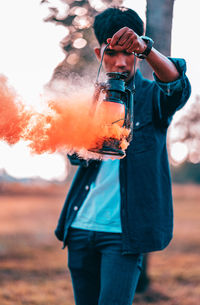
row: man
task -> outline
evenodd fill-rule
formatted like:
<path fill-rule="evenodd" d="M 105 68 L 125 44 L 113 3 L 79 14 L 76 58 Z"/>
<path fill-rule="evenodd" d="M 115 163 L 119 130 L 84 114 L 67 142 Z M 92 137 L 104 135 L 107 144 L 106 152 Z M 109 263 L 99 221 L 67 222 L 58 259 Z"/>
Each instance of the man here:
<path fill-rule="evenodd" d="M 167 129 L 171 121 L 173 114 L 185 104 L 190 94 L 190 85 L 185 73 L 186 69 L 185 60 L 167 58 L 153 48 L 153 41 L 147 37 L 141 37 L 144 31 L 142 19 L 132 10 L 121 7 L 117 8 L 109 8 L 95 17 L 94 26 L 95 34 L 100 46 L 94 50 L 99 61 L 108 42 L 110 46 L 105 50 L 103 65 L 106 72 L 127 72 L 126 82 L 129 87 L 133 87 L 134 67 L 134 56 L 144 58 L 153 69 L 155 81 L 145 80 L 137 68 L 135 75 L 134 128 L 133 138 L 126 152 L 126 157 L 120 160 L 96 161 L 91 161 L 88 166 L 83 161 L 79 160 L 80 166 L 77 172 L 63 208 L 56 231 L 56 236 L 68 246 L 68 265 L 71 273 L 76 305 L 131 305 L 140 273 L 142 261 L 142 254 L 163 249 L 168 245 L 172 237 L 173 216 L 172 203 L 171 184 L 167 154 L 166 139 Z"/>

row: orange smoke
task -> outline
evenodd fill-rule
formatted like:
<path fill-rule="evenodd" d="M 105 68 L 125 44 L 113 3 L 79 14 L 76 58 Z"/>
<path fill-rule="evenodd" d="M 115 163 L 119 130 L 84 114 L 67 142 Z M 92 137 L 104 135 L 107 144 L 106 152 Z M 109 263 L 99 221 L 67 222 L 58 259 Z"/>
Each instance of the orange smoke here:
<path fill-rule="evenodd" d="M 0 75 L 0 140 L 4 140 L 10 144 L 13 144 L 19 141 L 23 137 L 23 133 L 26 127 L 30 117 L 29 116 L 30 114 L 26 112 L 23 104 L 19 100 L 15 92 L 8 84 L 6 77 Z"/>
<path fill-rule="evenodd" d="M 86 88 L 74 86 L 66 87 L 65 90 L 68 93 L 62 94 L 54 93 L 50 100 L 47 99 L 46 105 L 46 109 L 41 113 L 28 109 L 20 101 L 13 89 L 9 87 L 5 77 L 0 76 L 0 113 L 1 117 L 0 124 L 0 140 L 6 141 L 10 144 L 14 144 L 21 139 L 27 141 L 33 152 L 40 154 L 46 152 L 52 153 L 61 150 L 71 154 L 75 152 L 84 158 L 98 158 L 99 156 L 88 151 L 93 148 L 101 148 L 105 139 L 113 138 L 120 141 L 120 149 L 125 150 L 129 144 L 126 139 L 130 131 L 121 127 L 117 123 L 111 124 L 107 124 L 107 113 L 101 111 L 97 108 L 95 114 L 91 114 L 92 99 L 93 93 L 93 86 Z"/>

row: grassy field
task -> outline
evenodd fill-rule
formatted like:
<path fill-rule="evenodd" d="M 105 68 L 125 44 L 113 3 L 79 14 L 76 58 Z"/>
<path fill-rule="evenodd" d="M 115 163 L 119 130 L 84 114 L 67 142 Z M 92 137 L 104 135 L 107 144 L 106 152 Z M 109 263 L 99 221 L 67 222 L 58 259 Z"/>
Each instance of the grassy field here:
<path fill-rule="evenodd" d="M 68 188 L 63 185 L 51 185 L 44 189 L 23 187 L 16 185 L 10 189 L 1 188 L 0 203 L 0 305 L 74 305 L 72 288 L 69 273 L 67 269 L 67 255 L 66 250 L 61 250 L 61 244 L 54 236 L 54 230 Z M 173 186 L 175 215 L 174 239 L 167 249 L 161 252 L 153 253 L 150 257 L 149 274 L 151 278 L 151 284 L 148 290 L 143 294 L 136 294 L 134 304 L 143 305 L 151 304 L 162 305 L 200 305 L 200 190 L 200 186 L 189 185 L 187 186 Z"/>

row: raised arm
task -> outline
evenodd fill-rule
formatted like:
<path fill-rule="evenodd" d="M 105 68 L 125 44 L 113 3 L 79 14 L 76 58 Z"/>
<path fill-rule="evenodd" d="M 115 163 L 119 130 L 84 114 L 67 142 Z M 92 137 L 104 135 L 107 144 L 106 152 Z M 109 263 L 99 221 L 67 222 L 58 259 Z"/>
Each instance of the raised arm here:
<path fill-rule="evenodd" d="M 125 51 L 129 53 L 141 54 L 145 51 L 147 47 L 147 43 L 131 29 L 127 27 L 123 27 L 110 38 L 107 40 L 110 44 L 109 48 L 113 49 L 117 51 Z M 172 61 L 171 61 L 165 56 L 152 47 L 149 53 L 146 57 L 146 60 L 152 68 L 158 78 L 162 82 L 172 82 L 179 78 L 179 73 Z"/>

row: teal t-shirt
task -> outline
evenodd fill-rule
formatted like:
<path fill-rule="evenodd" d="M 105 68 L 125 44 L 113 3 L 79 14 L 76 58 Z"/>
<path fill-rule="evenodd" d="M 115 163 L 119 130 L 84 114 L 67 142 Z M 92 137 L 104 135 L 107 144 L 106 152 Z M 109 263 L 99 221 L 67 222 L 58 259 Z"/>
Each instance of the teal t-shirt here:
<path fill-rule="evenodd" d="M 71 227 L 82 229 L 107 232 L 120 233 L 122 232 L 121 228 L 120 211 L 120 194 L 119 171 L 119 160 L 112 160 L 108 159 L 110 160 L 103 161 L 96 179 L 91 185 L 87 196 L 80 209 L 77 213 L 77 215 L 72 224 Z"/>

